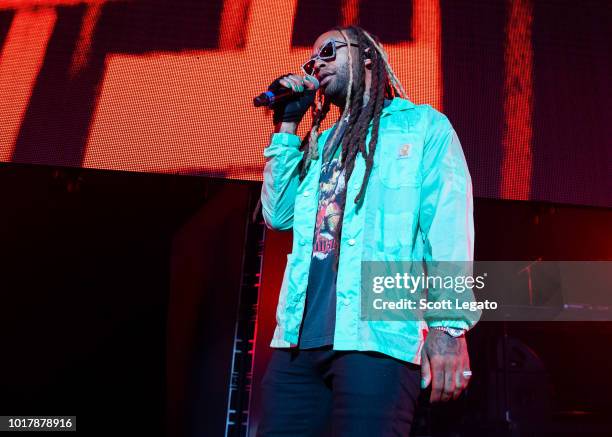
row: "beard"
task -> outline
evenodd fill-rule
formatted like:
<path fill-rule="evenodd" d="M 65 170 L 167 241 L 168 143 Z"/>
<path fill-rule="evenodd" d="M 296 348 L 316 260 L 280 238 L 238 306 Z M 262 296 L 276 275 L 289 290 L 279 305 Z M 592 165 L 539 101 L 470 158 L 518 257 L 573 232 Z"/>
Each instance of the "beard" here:
<path fill-rule="evenodd" d="M 349 68 L 348 63 L 346 63 L 334 73 L 328 84 L 326 84 L 324 91 L 325 96 L 331 99 L 332 102 L 336 102 L 345 100 L 346 98 L 349 80 Z"/>

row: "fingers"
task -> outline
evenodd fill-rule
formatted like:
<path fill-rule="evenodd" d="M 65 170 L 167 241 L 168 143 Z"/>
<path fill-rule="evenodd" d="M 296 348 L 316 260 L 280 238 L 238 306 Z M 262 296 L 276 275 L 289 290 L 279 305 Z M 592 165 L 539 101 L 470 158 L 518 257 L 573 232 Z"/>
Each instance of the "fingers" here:
<path fill-rule="evenodd" d="M 445 402 L 449 400 L 453 397 L 455 391 L 456 385 L 455 381 L 457 369 L 454 362 L 450 361 L 446 361 L 444 368 L 444 385 L 441 396 L 441 401 Z"/>
<path fill-rule="evenodd" d="M 430 397 L 430 402 L 439 402 L 441 399 L 445 384 L 445 371 L 444 367 L 443 362 L 439 357 L 434 357 L 430 361 L 431 366 L 432 382 L 432 389 Z"/>
<path fill-rule="evenodd" d="M 467 359 L 461 364 L 460 364 L 455 373 L 455 377 L 456 385 L 455 390 L 453 394 L 453 399 L 457 399 L 463 391 L 468 385 L 470 381 L 471 376 L 466 376 L 462 373 L 465 371 L 470 371 L 470 366 L 469 359 Z"/>
<path fill-rule="evenodd" d="M 308 89 L 311 90 L 315 90 L 316 88 L 315 84 L 310 80 L 309 81 L 309 76 L 308 76 L 303 79 L 304 86 Z"/>
<path fill-rule="evenodd" d="M 463 374 L 463 369 L 458 369 L 455 373 L 453 378 L 455 381 L 455 388 L 452 395 L 452 400 L 457 400 L 462 392 L 467 386 L 468 382 L 467 378 Z"/>
<path fill-rule="evenodd" d="M 430 367 L 432 389 L 430 397 L 430 402 L 444 402 L 458 399 L 464 389 L 468 386 L 470 377 L 463 376 L 463 372 L 470 369 L 469 361 L 463 361 L 458 362 L 451 360 L 445 360 L 434 356 L 429 362 L 428 370 Z M 424 367 L 422 367 L 422 384 L 425 379 Z M 427 372 L 427 378 L 429 378 L 429 369 Z M 428 387 L 426 385 L 421 387 Z"/>
<path fill-rule="evenodd" d="M 429 359 L 424 350 L 421 355 L 422 356 L 421 363 L 421 389 L 426 389 L 429 385 L 431 381 L 431 371 Z"/>
<path fill-rule="evenodd" d="M 279 83 L 284 86 L 291 89 L 295 92 L 303 92 L 305 87 L 305 83 L 312 85 L 309 81 L 304 81 L 304 78 L 298 75 L 291 74 L 279 80 Z M 313 88 L 308 88 L 311 89 Z"/>
<path fill-rule="evenodd" d="M 432 337 L 428 336 L 425 345 L 422 355 L 422 373 L 423 387 L 427 387 L 431 379 L 431 386 L 430 403 L 443 402 L 458 398 L 469 382 L 469 376 L 464 376 L 463 372 L 470 369 L 469 356 L 467 352 L 467 346 L 464 338 L 451 339 L 434 332 Z"/>

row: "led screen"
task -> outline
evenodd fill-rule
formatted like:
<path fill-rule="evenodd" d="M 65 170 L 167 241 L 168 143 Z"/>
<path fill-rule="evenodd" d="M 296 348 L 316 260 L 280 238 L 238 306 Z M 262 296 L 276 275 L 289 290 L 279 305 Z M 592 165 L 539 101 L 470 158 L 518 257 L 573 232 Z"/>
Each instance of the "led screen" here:
<path fill-rule="evenodd" d="M 449 116 L 462 142 L 477 196 L 612 206 L 610 139 L 610 8 L 606 1 L 317 0 L 0 0 L 0 161 L 133 171 L 187 174 L 261 181 L 264 160 L 262 152 L 271 132 L 271 116 L 266 110 L 253 108 L 251 99 L 282 73 L 295 72 L 310 55 L 317 35 L 336 25 L 356 23 L 379 36 L 390 56 L 390 61 L 413 103 L 429 103 Z M 324 127 L 328 127 L 338 113 L 331 113 Z M 302 135 L 311 121 L 305 119 L 301 127 Z"/>

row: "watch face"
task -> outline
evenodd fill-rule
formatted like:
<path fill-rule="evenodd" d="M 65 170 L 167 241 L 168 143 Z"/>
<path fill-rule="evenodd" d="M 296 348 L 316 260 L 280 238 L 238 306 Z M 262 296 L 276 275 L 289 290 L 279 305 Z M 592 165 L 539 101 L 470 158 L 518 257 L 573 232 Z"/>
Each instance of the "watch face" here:
<path fill-rule="evenodd" d="M 464 331 L 462 329 L 452 328 L 446 328 L 448 333 L 452 336 L 454 337 L 458 337 L 462 335 Z"/>
<path fill-rule="evenodd" d="M 465 330 L 460 328 L 444 327 L 436 327 L 432 329 L 434 329 L 442 331 L 449 335 L 453 337 L 461 337 L 465 332 Z"/>

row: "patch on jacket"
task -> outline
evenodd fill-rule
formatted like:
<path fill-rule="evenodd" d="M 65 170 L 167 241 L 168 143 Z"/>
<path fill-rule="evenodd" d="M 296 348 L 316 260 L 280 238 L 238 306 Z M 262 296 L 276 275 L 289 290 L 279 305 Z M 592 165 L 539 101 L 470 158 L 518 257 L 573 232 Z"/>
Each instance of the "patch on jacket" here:
<path fill-rule="evenodd" d="M 404 158 L 409 156 L 411 145 L 409 144 L 403 144 L 405 145 L 401 145 L 398 150 L 398 158 Z"/>

